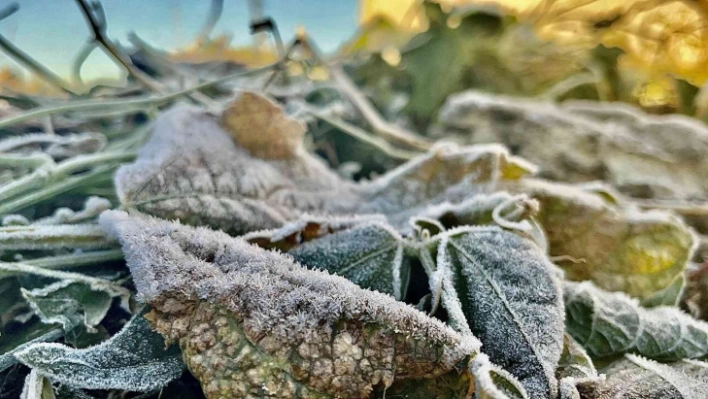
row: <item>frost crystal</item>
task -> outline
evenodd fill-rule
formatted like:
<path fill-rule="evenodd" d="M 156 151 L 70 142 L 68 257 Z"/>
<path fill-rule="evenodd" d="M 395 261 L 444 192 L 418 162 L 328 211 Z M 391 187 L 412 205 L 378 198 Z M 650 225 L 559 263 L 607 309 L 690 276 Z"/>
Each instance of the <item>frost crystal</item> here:
<path fill-rule="evenodd" d="M 147 391 L 162 387 L 182 373 L 183 367 L 179 351 L 174 348 L 166 350 L 163 338 L 151 330 L 147 320 L 141 315 L 136 315 L 119 333 L 97 346 L 81 349 L 74 349 L 64 345 L 52 343 L 44 343 L 34 344 L 16 353 L 15 357 L 22 363 L 36 370 L 41 374 L 61 383 L 77 388 L 92 389 L 118 389 L 134 391 Z"/>
<path fill-rule="evenodd" d="M 478 351 L 480 344 L 473 336 L 462 336 L 440 322 L 387 295 L 362 289 L 343 278 L 303 268 L 286 256 L 259 248 L 220 232 L 110 211 L 101 215 L 101 224 L 121 241 L 141 300 L 150 302 L 155 310 L 150 317 L 158 331 L 171 340 L 178 340 L 189 368 L 200 380 L 208 398 L 242 397 L 252 395 L 311 398 L 321 395 L 367 398 L 376 385 L 389 386 L 395 379 L 436 377 L 466 363 L 467 359 Z"/>
<path fill-rule="evenodd" d="M 280 132 L 288 138 L 278 154 L 262 153 L 253 149 L 261 134 L 270 138 L 275 132 L 248 131 L 246 136 L 233 137 L 222 125 L 219 117 L 196 108 L 180 107 L 164 113 L 157 121 L 150 142 L 144 147 L 135 163 L 121 168 L 116 174 L 116 184 L 122 204 L 146 213 L 195 225 L 207 225 L 237 235 L 253 231 L 278 227 L 305 214 L 385 214 L 395 227 L 406 229 L 409 217 L 431 204 L 460 201 L 475 193 L 491 191 L 500 181 L 517 179 L 534 170 L 533 166 L 518 158 L 511 156 L 505 148 L 495 145 L 461 148 L 450 144 L 437 146 L 429 152 L 372 182 L 358 184 L 342 179 L 319 159 L 291 143 L 287 131 Z M 269 111 L 278 122 L 271 125 L 262 120 L 247 122 L 241 116 L 236 124 L 239 132 L 249 125 L 271 130 L 280 125 L 291 126 L 283 112 Z M 251 94 L 246 99 L 261 107 L 269 100 Z M 229 120 L 228 110 L 222 117 Z"/>
<path fill-rule="evenodd" d="M 555 372 L 563 347 L 563 305 L 560 285 L 554 275 L 553 267 L 539 248 L 530 241 L 510 232 L 504 231 L 496 227 L 479 227 L 475 228 L 463 228 L 445 233 L 438 248 L 438 268 L 442 263 L 450 262 L 449 268 L 455 271 L 455 287 L 460 300 L 462 309 L 473 334 L 481 340 L 484 352 L 491 360 L 517 377 L 532 399 L 554 398 L 558 390 Z"/>
<path fill-rule="evenodd" d="M 674 307 L 660 307 L 649 309 L 642 308 L 637 301 L 622 293 L 613 293 L 601 290 L 588 282 L 580 283 L 565 282 L 564 287 L 567 318 L 567 330 L 592 356 L 601 357 L 631 352 L 660 361 L 670 361 L 688 358 L 698 358 L 708 356 L 708 324 L 694 319 Z"/>

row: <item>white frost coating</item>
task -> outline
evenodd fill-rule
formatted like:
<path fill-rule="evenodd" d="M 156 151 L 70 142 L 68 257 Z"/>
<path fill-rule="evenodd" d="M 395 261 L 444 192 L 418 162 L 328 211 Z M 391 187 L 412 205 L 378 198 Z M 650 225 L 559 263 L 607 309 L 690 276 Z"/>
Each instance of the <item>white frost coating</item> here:
<path fill-rule="evenodd" d="M 151 218 L 131 217 L 121 212 L 109 211 L 101 215 L 100 222 L 112 234 L 121 240 L 140 300 L 149 302 L 172 295 L 177 295 L 185 300 L 200 298 L 227 305 L 234 313 L 248 315 L 247 323 L 249 329 L 266 332 L 290 340 L 300 337 L 304 339 L 321 328 L 321 322 L 326 324 L 344 320 L 356 320 L 377 325 L 394 326 L 399 333 L 428 342 L 442 343 L 441 362 L 450 367 L 471 354 L 477 353 L 481 343 L 471 336 L 462 336 L 440 321 L 428 317 L 414 308 L 387 295 L 363 289 L 343 278 L 319 271 L 307 270 L 288 257 L 253 246 L 242 240 L 233 238 L 224 233 L 203 228 L 195 228 Z"/>
<path fill-rule="evenodd" d="M 31 153 L 39 151 L 45 152 L 56 160 L 67 158 L 82 154 L 97 152 L 104 148 L 106 140 L 102 133 L 86 133 L 62 135 L 37 133 L 11 137 L 0 141 L 0 153 Z"/>
<path fill-rule="evenodd" d="M 63 248 L 88 249 L 108 248 L 115 246 L 117 241 L 108 235 L 96 224 L 78 224 L 80 225 L 33 226 L 12 226 L 0 228 L 0 250 L 47 250 Z"/>
<path fill-rule="evenodd" d="M 609 292 L 601 290 L 589 282 L 577 283 L 565 282 L 564 286 L 567 318 L 567 330 L 591 355 L 600 357 L 630 352 L 661 361 L 670 361 L 688 358 L 698 358 L 708 356 L 708 323 L 694 319 L 675 307 L 659 307 L 648 309 L 642 308 L 637 300 L 619 292 Z"/>
<path fill-rule="evenodd" d="M 109 200 L 98 196 L 90 196 L 86 201 L 82 210 L 75 212 L 68 208 L 60 208 L 55 211 L 53 215 L 42 219 L 40 219 L 33 223 L 35 225 L 51 225 L 73 223 L 81 222 L 96 217 L 104 211 L 111 209 L 111 204 Z"/>
<path fill-rule="evenodd" d="M 571 102 L 556 103 L 470 91 L 450 96 L 440 112 L 435 134 L 445 138 L 455 137 L 466 143 L 475 144 L 497 142 L 515 148 L 518 155 L 538 164 L 544 173 L 556 180 L 575 182 L 604 179 L 625 192 L 639 191 L 656 197 L 688 199 L 706 197 L 708 188 L 705 177 L 708 173 L 708 163 L 704 154 L 708 152 L 708 130 L 704 124 L 683 116 L 652 116 L 633 108 L 616 103 L 584 102 Z"/>
<path fill-rule="evenodd" d="M 51 397 L 46 397 L 43 395 L 45 383 L 45 377 L 41 376 L 37 371 L 33 369 L 26 377 L 22 392 L 21 391 L 20 399 L 51 399 L 55 396 L 52 393 Z"/>
<path fill-rule="evenodd" d="M 122 167 L 116 174 L 116 185 L 121 203 L 147 213 L 169 219 L 176 218 L 193 225 L 209 225 L 234 235 L 281 226 L 306 213 L 321 215 L 366 214 L 384 214 L 396 228 L 407 229 L 408 218 L 431 204 L 462 201 L 475 193 L 488 192 L 493 188 L 491 182 L 499 172 L 505 176 L 509 170 L 515 178 L 533 172 L 533 167 L 521 159 L 512 156 L 501 146 L 493 145 L 470 147 L 441 146 L 372 182 L 356 184 L 341 178 L 316 157 L 300 149 L 290 158 L 265 160 L 251 155 L 247 150 L 238 146 L 220 126 L 217 117 L 196 108 L 179 107 L 162 114 L 156 123 L 153 135 L 134 164 Z M 494 171 L 495 165 L 503 170 Z"/>
<path fill-rule="evenodd" d="M 7 215 L 3 217 L 2 221 L 2 225 L 5 226 L 25 226 L 30 224 L 29 220 L 24 216 L 22 215 L 14 214 L 10 214 L 12 215 Z"/>
<path fill-rule="evenodd" d="M 491 362 L 486 354 L 480 353 L 473 361 L 470 368 L 474 378 L 477 399 L 528 399 L 529 397 L 525 389 L 513 375 L 493 364 Z M 495 379 L 501 379 L 512 388 L 517 392 L 513 392 L 505 387 L 500 387 L 498 383 Z"/>
<path fill-rule="evenodd" d="M 495 226 L 476 226 L 453 229 L 441 235 L 438 251 L 438 263 L 455 270 L 455 298 L 460 298 L 462 310 L 472 332 L 482 342 L 484 351 L 492 361 L 516 376 L 533 399 L 543 399 L 557 395 L 558 388 L 555 373 L 563 348 L 564 320 L 562 291 L 553 267 L 544 254 L 532 241 Z"/>
<path fill-rule="evenodd" d="M 438 247 L 436 263 L 437 270 L 430 280 L 431 289 L 434 297 L 440 297 L 444 308 L 448 311 L 451 326 L 464 335 L 473 335 L 469 326 L 469 322 L 465 316 L 462 307 L 454 282 L 453 271 L 453 266 L 448 253 L 445 249 L 449 241 L 449 235 L 445 234 L 442 238 Z"/>
<path fill-rule="evenodd" d="M 635 355 L 627 354 L 626 359 L 647 370 L 654 372 L 664 380 L 672 385 L 677 391 L 681 393 L 683 399 L 701 399 L 706 392 L 705 389 L 708 388 L 708 379 L 696 379 L 688 378 L 685 374 L 670 367 Z"/>
<path fill-rule="evenodd" d="M 399 245 L 397 246 L 392 266 L 394 298 L 398 300 L 403 300 L 402 289 L 403 284 L 401 276 L 401 270 L 403 259 L 403 245 L 399 243 Z"/>
<path fill-rule="evenodd" d="M 74 349 L 64 345 L 53 343 L 41 343 L 32 345 L 16 353 L 15 357 L 22 363 L 34 369 L 39 373 L 63 384 L 82 389 L 119 389 L 133 391 L 148 391 L 165 386 L 168 382 L 180 376 L 184 367 L 182 363 L 180 351 L 175 348 L 165 350 L 164 338 L 152 331 L 147 321 L 141 315 L 137 315 L 117 334 L 99 345 L 83 349 Z"/>

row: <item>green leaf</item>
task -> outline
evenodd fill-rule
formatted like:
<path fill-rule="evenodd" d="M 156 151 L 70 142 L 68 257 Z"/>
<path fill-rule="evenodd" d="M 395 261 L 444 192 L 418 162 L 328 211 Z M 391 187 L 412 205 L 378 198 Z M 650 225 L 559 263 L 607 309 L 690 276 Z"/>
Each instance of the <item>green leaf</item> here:
<path fill-rule="evenodd" d="M 20 399 L 55 399 L 54 391 L 50 381 L 35 370 L 32 370 L 26 378 L 24 387 L 20 396 Z"/>
<path fill-rule="evenodd" d="M 276 248 L 286 252 L 302 265 L 312 269 L 323 270 L 343 277 L 364 288 L 371 289 L 394 296 L 398 300 L 405 298 L 410 272 L 409 258 L 404 255 L 405 242 L 402 236 L 398 233 L 381 218 L 374 218 L 367 222 L 365 218 L 341 219 L 305 217 L 280 229 L 254 233 L 244 236 L 245 240 L 268 249 Z"/>
<path fill-rule="evenodd" d="M 573 339 L 571 335 L 564 334 L 564 342 L 563 351 L 560 358 L 556 372 L 556 376 L 558 380 L 569 377 L 580 379 L 582 378 L 597 377 L 597 372 L 591 358 L 589 357 L 584 348 Z"/>
<path fill-rule="evenodd" d="M 90 330 L 101 322 L 106 315 L 112 303 L 113 295 L 107 291 L 96 289 L 87 284 L 75 282 L 68 280 L 62 280 L 42 288 L 31 290 L 22 289 L 23 296 L 29 303 L 32 309 L 44 323 L 50 324 L 57 323 L 62 325 L 63 329 L 67 332 L 79 326 L 84 325 Z"/>
<path fill-rule="evenodd" d="M 17 363 L 15 356 L 16 353 L 36 343 L 49 342 L 58 340 L 63 337 L 64 333 L 61 329 L 39 323 L 28 322 L 18 334 L 8 334 L 6 331 L 0 338 L 0 373 Z"/>
<path fill-rule="evenodd" d="M 73 349 L 64 345 L 46 343 L 34 344 L 16 353 L 16 357 L 19 361 L 51 379 L 75 388 L 84 389 L 119 389 L 133 391 L 147 391 L 163 387 L 170 381 L 180 376 L 184 367 L 179 350 L 175 347 L 165 348 L 164 338 L 152 331 L 148 322 L 142 315 L 136 315 L 120 332 L 100 345 L 83 349 Z"/>
<path fill-rule="evenodd" d="M 461 308 L 473 334 L 481 340 L 484 352 L 492 361 L 518 378 L 532 399 L 555 397 L 558 388 L 555 372 L 563 347 L 563 305 L 560 285 L 555 276 L 554 266 L 547 260 L 544 254 L 532 241 L 495 227 L 477 227 L 454 230 L 437 239 L 437 270 L 451 269 L 454 274 L 455 290 L 461 302 Z"/>
<path fill-rule="evenodd" d="M 688 358 L 700 358 L 708 355 L 708 324 L 694 319 L 674 307 L 660 307 L 649 309 L 642 308 L 637 301 L 620 292 L 612 293 L 599 289 L 589 282 L 579 283 L 566 282 L 564 286 L 566 309 L 566 324 L 568 332 L 594 357 L 605 357 L 630 352 L 661 361 L 672 361 Z"/>
<path fill-rule="evenodd" d="M 462 336 L 444 324 L 387 295 L 361 288 L 343 278 L 302 267 L 286 255 L 265 250 L 221 232 L 111 211 L 101 215 L 101 223 L 121 241 L 140 299 L 151 303 L 154 308 L 151 318 L 157 330 L 169 339 L 179 341 L 188 368 L 201 382 L 206 395 L 211 398 L 270 395 L 275 397 L 300 396 L 345 397 L 367 397 L 377 384 L 391 385 L 396 379 L 437 377 L 459 365 L 464 366 L 471 355 L 476 354 L 480 344 L 473 336 Z"/>
<path fill-rule="evenodd" d="M 525 193 L 540 202 L 540 210 L 537 218 L 546 233 L 550 257 L 559 257 L 557 263 L 565 269 L 567 279 L 576 281 L 591 280 L 600 287 L 612 291 L 622 291 L 639 298 L 646 298 L 672 284 L 677 276 L 682 274 L 693 253 L 695 238 L 689 228 L 675 215 L 658 211 L 642 212 L 632 207 L 625 207 L 607 202 L 604 197 L 581 187 L 526 178 L 523 182 L 510 184 L 505 187 L 512 191 Z"/>
<path fill-rule="evenodd" d="M 512 374 L 490 362 L 486 354 L 482 353 L 478 354 L 472 363 L 471 369 L 474 377 L 476 399 L 523 399 L 534 398 L 533 393 L 530 395 L 526 392 L 525 388 Z"/>
<path fill-rule="evenodd" d="M 699 366 L 688 366 L 683 362 L 668 364 L 662 364 L 637 356 L 628 354 L 622 359 L 613 363 L 601 371 L 607 375 L 605 383 L 589 382 L 579 384 L 578 388 L 583 398 L 592 399 L 620 398 L 629 399 L 697 399 L 705 397 L 708 381 L 705 373 L 706 363 Z"/>
<path fill-rule="evenodd" d="M 641 300 L 641 305 L 645 307 L 672 306 L 677 307 L 684 291 L 685 282 L 685 278 L 683 274 L 680 274 L 676 276 L 671 284 L 665 288 L 656 292 L 650 296 Z"/>

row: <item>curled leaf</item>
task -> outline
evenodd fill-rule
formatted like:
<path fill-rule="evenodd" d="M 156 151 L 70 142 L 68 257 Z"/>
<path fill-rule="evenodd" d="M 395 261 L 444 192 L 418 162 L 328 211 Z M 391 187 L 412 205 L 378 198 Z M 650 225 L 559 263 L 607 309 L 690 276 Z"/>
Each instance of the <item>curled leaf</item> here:
<path fill-rule="evenodd" d="M 67 332 L 78 326 L 84 325 L 91 329 L 102 321 L 110 307 L 115 293 L 97 289 L 88 284 L 66 280 L 61 280 L 42 288 L 31 290 L 22 289 L 22 294 L 29 304 L 34 313 L 38 315 L 43 322 L 48 324 L 57 323 L 62 325 L 63 329 Z"/>
<path fill-rule="evenodd" d="M 517 381 L 515 377 L 505 370 L 491 363 L 486 354 L 481 353 L 474 358 L 471 368 L 475 384 L 475 391 L 477 399 L 524 399 L 536 397 L 528 395 L 523 385 Z"/>
<path fill-rule="evenodd" d="M 179 352 L 176 347 L 165 349 L 164 339 L 150 328 L 148 321 L 141 315 L 137 315 L 118 333 L 100 345 L 83 349 L 74 349 L 64 345 L 51 343 L 41 343 L 32 345 L 15 354 L 16 358 L 22 363 L 36 370 L 42 375 L 75 388 L 92 389 L 119 389 L 133 391 L 148 391 L 164 386 L 170 381 L 180 376 L 184 367 Z"/>
<path fill-rule="evenodd" d="M 628 104 L 572 101 L 559 104 L 551 102 L 492 95 L 479 92 L 468 91 L 450 97 L 440 112 L 439 122 L 440 131 L 447 137 L 464 132 L 461 141 L 469 144 L 500 143 L 516 149 L 515 153 L 540 166 L 542 175 L 567 182 L 607 181 L 622 192 L 639 197 L 678 198 L 682 199 L 708 198 L 708 184 L 704 178 L 708 170 L 708 162 L 704 155 L 708 150 L 708 128 L 698 120 L 682 116 L 651 116 Z M 672 132 L 670 140 L 666 134 L 667 130 Z"/>
<path fill-rule="evenodd" d="M 578 388 L 583 398 L 596 399 L 624 398 L 629 399 L 662 399 L 666 398 L 679 399 L 697 399 L 705 397 L 708 381 L 704 372 L 706 366 L 702 365 L 699 370 L 693 369 L 682 362 L 667 364 L 662 364 L 637 356 L 628 354 L 622 359 L 613 363 L 602 370 L 607 376 L 606 382 L 602 383 L 594 382 L 579 383 Z"/>
<path fill-rule="evenodd" d="M 367 398 L 376 386 L 387 386 L 399 379 L 436 377 L 466 363 L 470 355 L 477 353 L 480 344 L 474 337 L 460 335 L 448 327 L 387 295 L 362 289 L 343 278 L 303 268 L 286 256 L 259 248 L 220 232 L 108 211 L 101 216 L 101 223 L 121 241 L 141 300 L 150 302 L 154 308 L 151 318 L 157 330 L 169 339 L 179 341 L 188 368 L 201 382 L 206 395 L 211 398 L 238 397 L 267 394 L 276 397 L 309 397 L 330 396 Z"/>
<path fill-rule="evenodd" d="M 286 159 L 263 159 L 239 144 L 222 128 L 217 117 L 199 109 L 181 107 L 164 113 L 155 124 L 154 133 L 134 164 L 122 167 L 116 174 L 116 185 L 120 199 L 125 206 L 166 219 L 178 219 L 190 225 L 206 225 L 237 235 L 258 230 L 276 228 L 305 214 L 385 214 L 392 225 L 399 229 L 408 229 L 408 219 L 432 204 L 461 201 L 476 193 L 489 192 L 503 180 L 516 180 L 534 170 L 533 166 L 511 155 L 501 146 L 458 147 L 454 145 L 442 145 L 371 182 L 355 183 L 341 178 L 316 157 L 304 151 L 298 151 Z M 261 133 L 255 129 L 243 133 L 255 136 Z"/>
<path fill-rule="evenodd" d="M 630 298 L 621 292 L 613 293 L 602 290 L 587 282 L 579 283 L 565 282 L 564 287 L 566 310 L 566 324 L 568 332 L 593 356 L 598 357 L 610 356 L 629 352 L 660 361 L 673 361 L 688 358 L 699 358 L 708 355 L 708 324 L 694 319 L 673 307 L 658 307 L 650 309 L 642 308 L 635 299 Z"/>
<path fill-rule="evenodd" d="M 437 269 L 451 269 L 454 274 L 455 288 L 465 317 L 473 334 L 481 340 L 484 352 L 496 364 L 505 369 L 517 378 L 524 387 L 530 398 L 542 398 L 555 397 L 558 388 L 555 372 L 563 347 L 563 305 L 560 285 L 556 278 L 553 265 L 546 259 L 545 255 L 532 241 L 495 227 L 459 228 L 441 236 L 437 250 Z"/>

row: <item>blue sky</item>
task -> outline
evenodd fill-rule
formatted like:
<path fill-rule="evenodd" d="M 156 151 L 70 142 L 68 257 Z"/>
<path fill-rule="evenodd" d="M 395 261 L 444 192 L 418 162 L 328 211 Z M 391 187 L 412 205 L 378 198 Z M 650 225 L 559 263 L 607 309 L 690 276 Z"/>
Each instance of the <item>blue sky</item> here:
<path fill-rule="evenodd" d="M 60 75 L 68 77 L 73 59 L 89 36 L 88 29 L 74 0 L 19 0 L 20 8 L 19 12 L 0 22 L 0 32 L 22 49 Z M 115 40 L 126 43 L 127 33 L 134 31 L 149 43 L 162 48 L 175 48 L 187 43 L 196 36 L 206 18 L 210 4 L 210 0 L 102 0 L 107 17 L 110 37 Z M 275 18 L 286 41 L 293 35 L 297 26 L 304 26 L 324 51 L 331 51 L 355 32 L 358 16 L 358 0 L 263 0 L 265 14 Z M 247 0 L 224 0 L 223 14 L 213 34 L 231 33 L 235 44 L 250 44 Z M 89 79 L 106 76 L 116 76 L 119 71 L 101 51 L 95 51 L 84 66 L 82 76 Z M 0 66 L 13 63 L 4 55 L 0 55 Z M 11 2 L 0 0 L 0 6 L 4 7 Z"/>

